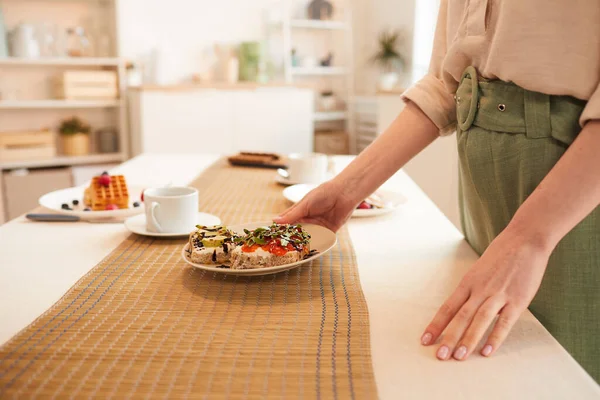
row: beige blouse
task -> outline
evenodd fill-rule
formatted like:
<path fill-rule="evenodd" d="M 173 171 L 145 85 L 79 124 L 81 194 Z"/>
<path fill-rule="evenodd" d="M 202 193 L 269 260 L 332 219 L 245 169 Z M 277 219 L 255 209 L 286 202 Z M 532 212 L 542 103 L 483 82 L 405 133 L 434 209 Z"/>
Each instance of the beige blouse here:
<path fill-rule="evenodd" d="M 513 82 L 526 89 L 553 95 L 568 95 L 588 101 L 579 122 L 582 126 L 591 119 L 600 119 L 600 0 L 441 0 L 429 73 L 403 94 L 403 99 L 415 102 L 440 130 L 442 135 L 454 131 L 456 120 L 453 97 L 462 74 L 467 66 L 473 65 L 483 77 Z"/>

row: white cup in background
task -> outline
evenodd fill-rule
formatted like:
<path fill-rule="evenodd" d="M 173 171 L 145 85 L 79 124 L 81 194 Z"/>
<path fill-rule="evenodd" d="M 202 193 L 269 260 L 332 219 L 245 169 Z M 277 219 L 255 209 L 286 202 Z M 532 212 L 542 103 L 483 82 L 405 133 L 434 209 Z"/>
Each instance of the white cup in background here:
<path fill-rule="evenodd" d="M 144 199 L 148 232 L 163 233 L 176 233 L 191 232 L 197 223 L 199 199 L 197 189 L 186 187 L 163 187 L 161 188 L 152 188 L 144 190 Z"/>
<path fill-rule="evenodd" d="M 306 183 L 319 184 L 327 180 L 328 164 L 328 158 L 325 154 L 313 153 L 302 154 L 298 153 L 293 153 L 288 156 L 288 167 L 287 171 L 289 176 L 288 179 L 293 182 L 298 183 Z"/>

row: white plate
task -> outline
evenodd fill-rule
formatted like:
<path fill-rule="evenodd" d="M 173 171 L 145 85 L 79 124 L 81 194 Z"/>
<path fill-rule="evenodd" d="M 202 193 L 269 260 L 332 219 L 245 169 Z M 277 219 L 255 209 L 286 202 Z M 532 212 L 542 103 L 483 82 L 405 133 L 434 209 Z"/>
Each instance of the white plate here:
<path fill-rule="evenodd" d="M 373 217 L 389 213 L 394 211 L 402 204 L 406 202 L 406 198 L 402 194 L 395 192 L 384 190 L 379 190 L 375 193 L 380 196 L 386 206 L 382 208 L 364 209 L 357 209 L 352 213 L 352 217 Z M 310 191 L 317 187 L 317 185 L 307 184 L 296 185 L 290 186 L 283 190 L 283 196 L 292 203 L 296 203 L 303 199 Z"/>
<path fill-rule="evenodd" d="M 250 276 L 267 275 L 281 272 L 292 269 L 301 265 L 315 260 L 330 251 L 337 244 L 337 237 L 335 233 L 328 229 L 317 225 L 309 224 L 302 224 L 303 228 L 311 235 L 310 245 L 312 250 L 317 250 L 318 253 L 304 260 L 297 262 L 279 266 L 258 269 L 234 270 L 223 268 L 218 268 L 214 265 L 195 264 L 190 261 L 186 255 L 186 251 L 189 246 L 189 242 L 182 250 L 182 256 L 185 262 L 196 268 L 211 272 L 216 272 L 231 275 Z M 263 226 L 267 226 L 271 224 L 270 222 L 265 222 L 261 223 L 251 223 L 227 227 L 238 234 L 244 234 L 244 229 L 252 230 Z"/>
<path fill-rule="evenodd" d="M 183 237 L 188 236 L 195 227 L 195 225 L 203 225 L 207 226 L 220 225 L 222 221 L 218 217 L 211 214 L 203 213 L 199 213 L 195 223 L 191 223 L 189 229 L 181 232 L 173 233 L 159 233 L 151 232 L 146 229 L 146 215 L 144 214 L 139 215 L 129 218 L 125 221 L 125 227 L 130 231 L 137 234 L 145 236 L 169 238 L 172 237 Z"/>
<path fill-rule="evenodd" d="M 43 195 L 39 200 L 40 205 L 48 209 L 58 213 L 77 216 L 84 220 L 105 219 L 122 219 L 143 213 L 144 209 L 143 204 L 140 200 L 140 196 L 144 188 L 129 187 L 130 199 L 129 209 L 125 209 L 101 211 L 83 211 L 84 208 L 83 201 L 85 187 L 75 187 L 56 191 Z M 78 208 L 74 210 L 63 210 L 61 207 L 62 204 L 66 203 L 72 206 L 72 200 L 78 200 L 79 204 Z M 140 207 L 133 207 L 133 202 L 140 202 Z"/>

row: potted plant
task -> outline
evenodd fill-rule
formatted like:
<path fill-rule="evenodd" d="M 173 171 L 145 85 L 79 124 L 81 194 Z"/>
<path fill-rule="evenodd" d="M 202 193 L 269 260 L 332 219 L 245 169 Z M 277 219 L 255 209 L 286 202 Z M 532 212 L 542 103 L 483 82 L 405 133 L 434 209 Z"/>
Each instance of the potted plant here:
<path fill-rule="evenodd" d="M 400 32 L 396 31 L 383 31 L 378 38 L 378 52 L 372 56 L 371 61 L 382 69 L 382 73 L 379 80 L 379 87 L 383 90 L 392 90 L 397 84 L 399 80 L 399 71 L 403 68 L 405 61 L 398 48 L 400 46 L 401 38 Z"/>
<path fill-rule="evenodd" d="M 316 20 L 331 20 L 333 16 L 334 8 L 333 4 L 327 0 L 314 0 L 309 3 L 308 8 L 308 18 Z"/>
<path fill-rule="evenodd" d="M 90 146 L 90 140 L 89 135 L 91 130 L 90 126 L 78 118 L 76 116 L 62 121 L 59 130 L 61 135 L 63 146 L 63 154 L 70 156 L 80 156 L 89 154 Z"/>

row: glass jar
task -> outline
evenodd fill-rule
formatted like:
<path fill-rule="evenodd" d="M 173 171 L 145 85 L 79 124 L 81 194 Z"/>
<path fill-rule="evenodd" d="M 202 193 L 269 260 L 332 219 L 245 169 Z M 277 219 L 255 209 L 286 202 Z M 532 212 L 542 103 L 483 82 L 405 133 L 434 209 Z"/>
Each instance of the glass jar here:
<path fill-rule="evenodd" d="M 240 44 L 239 51 L 239 77 L 240 81 L 253 82 L 257 82 L 260 74 L 260 67 L 262 51 L 261 43 L 257 42 L 244 42 Z"/>
<path fill-rule="evenodd" d="M 93 55 L 91 44 L 89 37 L 83 27 L 76 27 L 68 29 L 67 33 L 68 33 L 67 43 L 68 55 L 72 57 L 89 57 Z"/>
<path fill-rule="evenodd" d="M 104 128 L 97 131 L 98 139 L 98 148 L 101 153 L 117 153 L 119 146 L 119 142 L 117 130 L 113 128 Z"/>

